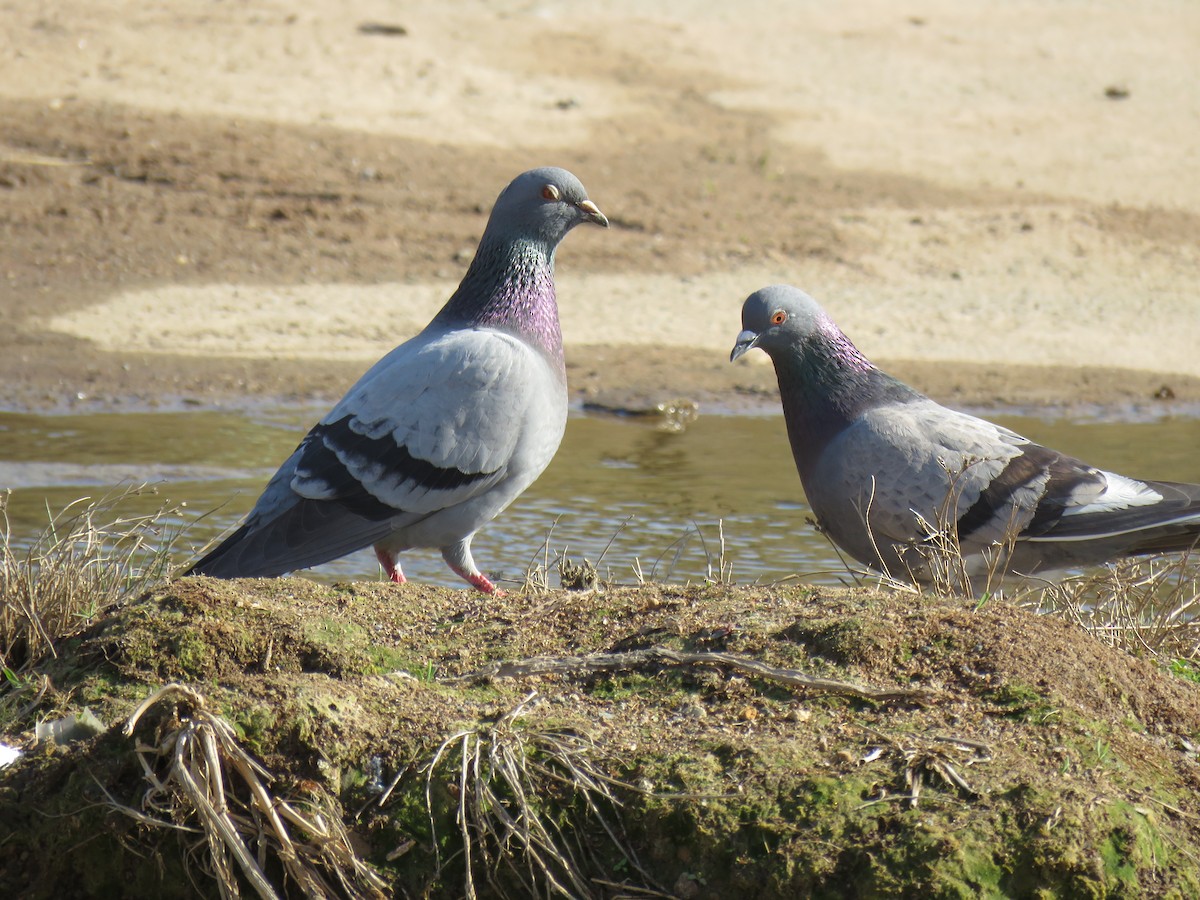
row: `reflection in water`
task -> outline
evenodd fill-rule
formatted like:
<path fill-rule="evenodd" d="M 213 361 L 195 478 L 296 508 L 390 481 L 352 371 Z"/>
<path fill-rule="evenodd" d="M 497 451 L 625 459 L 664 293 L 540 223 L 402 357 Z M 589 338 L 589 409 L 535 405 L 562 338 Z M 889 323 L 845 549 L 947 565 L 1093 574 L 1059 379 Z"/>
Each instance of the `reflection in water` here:
<path fill-rule="evenodd" d="M 642 420 L 572 417 L 560 453 L 539 481 L 475 539 L 475 557 L 485 571 L 503 579 L 520 579 L 529 565 L 555 559 L 555 553 L 598 560 L 616 581 L 633 582 L 635 563 L 647 577 L 694 582 L 719 565 L 723 530 L 725 557 L 736 581 L 773 580 L 790 575 L 829 584 L 843 580 L 843 567 L 827 542 L 811 528 L 780 415 L 764 416 L 702 416 L 681 433 L 665 432 Z M 100 496 L 119 482 L 155 482 L 160 496 L 139 498 L 130 504 L 129 513 L 148 513 L 165 501 L 188 504 L 183 518 L 191 523 L 184 546 L 198 547 L 231 528 L 250 507 L 277 466 L 294 448 L 321 410 L 291 409 L 251 415 L 200 412 L 48 416 L 0 413 L 0 488 L 13 487 L 8 513 L 14 542 L 27 541 L 46 524 L 46 514 L 84 496 Z M 1165 480 L 1200 481 L 1200 422 L 1191 418 L 1132 423 L 1048 421 L 1003 416 L 1003 423 L 1030 437 L 1099 466 L 1128 474 Z M 406 574 L 419 581 L 461 586 L 434 551 L 412 551 L 401 558 Z M 373 553 L 364 551 L 313 571 L 315 578 L 379 578 Z"/>

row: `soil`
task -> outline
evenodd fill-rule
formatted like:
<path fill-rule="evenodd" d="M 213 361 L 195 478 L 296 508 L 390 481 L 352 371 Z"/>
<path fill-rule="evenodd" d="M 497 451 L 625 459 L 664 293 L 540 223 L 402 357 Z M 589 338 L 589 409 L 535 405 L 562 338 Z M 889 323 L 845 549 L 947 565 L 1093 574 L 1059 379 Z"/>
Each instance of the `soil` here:
<path fill-rule="evenodd" d="M 759 897 L 1188 896 L 1200 891 L 1195 854 L 1200 842 L 1200 686 L 1099 642 L 1076 625 L 996 602 L 983 604 L 868 590 L 652 586 L 518 592 L 483 600 L 460 591 L 380 584 L 321 586 L 298 579 L 227 582 L 189 578 L 99 619 L 38 668 L 48 688 L 20 715 L 47 721 L 86 705 L 109 729 L 98 738 L 36 747 L 0 781 L 0 818 L 13 828 L 0 843 L 0 887 L 13 897 L 214 895 L 196 836 L 150 820 L 197 828 L 199 821 L 181 786 L 151 794 L 136 748 L 157 778 L 171 784 L 172 737 L 207 709 L 231 723 L 240 744 L 267 767 L 272 798 L 343 818 L 356 853 L 378 869 L 396 896 L 462 897 L 467 879 L 455 810 L 471 786 L 460 755 L 480 742 L 485 776 L 515 817 L 520 790 L 573 842 L 581 895 L 717 898 L 748 891 Z M 511 836 L 503 849 L 481 830 L 471 830 L 481 896 L 533 896 L 548 882 Z M 562 788 L 566 760 L 607 781 L 617 807 L 598 794 Z M 128 737 L 120 726 L 152 691 L 172 681 L 192 686 L 155 703 Z M 488 748 L 522 759 L 519 793 L 506 793 Z M 890 697 L 873 700 L 779 679 L 832 679 Z M 228 761 L 223 773 L 231 809 L 251 802 Z"/>
<path fill-rule="evenodd" d="M 1052 5 L 1026 4 L 1020 17 L 941 1 L 907 18 L 866 2 L 818 14 L 764 1 L 758 16 L 730 17 L 719 4 L 697 6 L 690 18 L 615 2 L 557 11 L 468 3 L 449 11 L 377 9 L 382 18 L 347 23 L 338 4 L 311 4 L 303 14 L 267 3 L 253 10 L 187 0 L 173 14 L 65 0 L 49 10 L 2 3 L 13 26 L 0 41 L 0 370 L 7 408 L 245 404 L 253 400 L 334 400 L 372 360 L 423 325 L 464 269 L 496 193 L 518 170 L 558 163 L 579 173 L 614 227 L 577 230 L 560 249 L 557 280 L 576 400 L 624 409 L 682 396 L 714 409 L 770 405 L 774 385 L 766 361 L 727 365 L 742 297 L 768 281 L 792 280 L 813 292 L 865 351 L 940 399 L 964 405 L 1193 409 L 1200 398 L 1200 362 L 1193 349 L 1200 320 L 1200 194 L 1196 108 L 1197 56 L 1182 38 L 1197 10 L 1185 3 L 1152 10 L 1100 3 L 1085 30 Z M 1085 40 L 1121 46 L 1098 71 Z M 895 82 L 875 79 L 880 53 L 895 70 Z M 185 25 L 187 52 L 170 50 Z"/>

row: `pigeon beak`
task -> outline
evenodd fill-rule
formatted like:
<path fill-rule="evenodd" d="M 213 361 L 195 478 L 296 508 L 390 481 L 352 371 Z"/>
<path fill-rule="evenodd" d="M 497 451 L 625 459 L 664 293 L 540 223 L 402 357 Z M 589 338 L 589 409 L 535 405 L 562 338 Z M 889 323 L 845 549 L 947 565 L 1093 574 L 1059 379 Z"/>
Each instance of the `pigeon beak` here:
<path fill-rule="evenodd" d="M 730 355 L 730 362 L 735 361 L 751 349 L 756 348 L 760 334 L 751 330 L 743 330 L 737 337 L 735 344 Z"/>
<path fill-rule="evenodd" d="M 602 213 L 595 203 L 589 200 L 579 202 L 578 207 L 584 214 L 584 218 L 589 221 L 606 228 L 609 226 L 609 221 L 606 216 Z"/>

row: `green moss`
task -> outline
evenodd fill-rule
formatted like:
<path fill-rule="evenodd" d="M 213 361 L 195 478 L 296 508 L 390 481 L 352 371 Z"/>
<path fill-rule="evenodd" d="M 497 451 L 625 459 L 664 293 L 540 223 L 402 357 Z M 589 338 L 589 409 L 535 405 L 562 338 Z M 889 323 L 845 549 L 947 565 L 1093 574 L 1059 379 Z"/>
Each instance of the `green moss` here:
<path fill-rule="evenodd" d="M 1181 659 L 1174 659 L 1169 666 L 1169 671 L 1175 675 L 1181 678 L 1194 683 L 1200 684 L 1200 662 L 1193 659 Z"/>
<path fill-rule="evenodd" d="M 1035 724 L 1047 724 L 1060 720 L 1060 713 L 1058 706 L 1036 689 L 1019 682 L 1005 682 L 983 693 L 983 698 L 1005 709 L 1004 715 L 1020 721 Z"/>
<path fill-rule="evenodd" d="M 122 628 L 118 640 L 118 661 L 135 668 L 147 670 L 155 669 L 164 661 L 165 649 L 161 644 L 162 636 L 170 634 L 171 630 L 182 626 L 185 620 L 182 615 L 163 606 L 157 607 L 147 602 L 131 606 L 122 617 Z"/>
<path fill-rule="evenodd" d="M 1178 748 L 1132 735 L 1141 723 L 1119 706 L 1096 700 L 1090 679 L 1073 693 L 1029 660 L 1016 672 L 993 660 L 988 694 L 953 674 L 975 665 L 983 638 L 930 641 L 946 623 L 937 609 L 923 621 L 907 600 L 854 594 L 793 610 L 785 593 L 642 591 L 558 603 L 494 597 L 484 614 L 463 618 L 461 594 L 328 588 L 283 580 L 241 586 L 188 582 L 169 597 L 129 605 L 41 671 L 54 685 L 31 718 L 88 705 L 114 728 L 101 739 L 65 748 L 45 747 L 0 775 L 0 896 L 60 896 L 68 889 L 100 896 L 169 896 L 198 837 L 145 826 L 106 808 L 98 782 L 117 800 L 136 809 L 147 787 L 131 741 L 119 732 L 122 718 L 174 671 L 232 723 L 240 742 L 276 776 L 269 789 L 300 805 L 313 786 L 327 788 L 340 803 L 357 848 L 394 881 L 397 895 L 451 897 L 463 895 L 459 730 L 489 728 L 523 702 L 517 729 L 588 732 L 596 740 L 592 759 L 617 782 L 619 825 L 662 893 L 764 898 L 870 896 L 1001 897 L 1200 896 L 1190 852 L 1198 840 L 1190 775 Z M 613 673 L 470 682 L 452 680 L 487 658 L 579 654 L 600 619 L 608 619 L 598 647 L 637 641 L 725 649 L 815 673 L 878 685 L 908 683 L 918 663 L 946 692 L 935 704 L 858 704 L 787 688 L 720 668 L 656 667 Z M 895 751 L 864 764 L 863 752 L 886 736 L 907 747 L 945 732 L 991 744 L 994 758 L 958 770 L 979 793 L 971 797 L 931 776 L 915 809 L 903 798 L 905 762 Z M 531 805 L 587 848 L 599 879 L 646 881 L 606 840 L 584 801 L 557 782 L 532 794 Z M 1181 734 L 1195 721 L 1186 704 L 1148 703 L 1115 654 L 1106 662 L 1154 733 Z M 1002 614 L 1007 634 L 1062 637 L 996 602 L 969 624 L 981 628 Z M 151 741 L 186 715 L 187 700 L 148 713 L 136 738 Z M 1151 671 L 1152 687 L 1188 699 L 1190 686 Z M 731 620 L 740 627 L 721 647 L 704 641 Z M 445 740 L 449 748 L 427 788 L 428 761 Z M 554 765 L 536 746 L 524 758 L 531 767 Z M 13 882 L 28 859 L 41 866 L 23 882 Z M 1061 709 L 1032 684 L 1053 684 Z M 868 604 L 882 604 L 884 615 L 872 619 Z M 399 669 L 420 679 L 381 676 Z"/>
<path fill-rule="evenodd" d="M 1045 702 L 1042 694 L 1032 687 L 1014 682 L 1007 682 L 984 694 L 986 698 L 999 705 L 1014 707 L 1025 707 L 1032 706 Z"/>
<path fill-rule="evenodd" d="M 178 832 L 167 830 L 147 834 L 126 817 L 115 816 L 105 804 L 99 783 L 111 792 L 132 796 L 144 781 L 135 757 L 126 752 L 126 743 L 112 732 L 90 744 L 89 765 L 83 766 L 65 750 L 48 748 L 21 763 L 27 783 L 38 784 L 41 799 L 38 809 L 0 797 L 0 851 L 7 860 L 21 859 L 20 866 L 0 866 L 0 895 L 43 900 L 65 896 L 111 897 L 163 897 L 167 900 L 196 896 L 185 869 L 185 848 Z M 147 866 L 148 857 L 156 862 Z"/>
<path fill-rule="evenodd" d="M 1111 829 L 1098 846 L 1104 865 L 1105 872 L 1110 884 L 1133 895 L 1140 891 L 1139 873 L 1178 858 L 1177 845 L 1165 839 L 1160 829 L 1157 818 L 1149 809 L 1119 800 L 1105 804 L 1103 812 Z"/>
<path fill-rule="evenodd" d="M 1000 886 L 1004 872 L 995 859 L 993 838 L 982 839 L 978 836 L 972 834 L 972 839 L 961 847 L 960 853 L 961 857 L 960 867 L 965 884 L 974 891 L 976 896 L 998 897 L 1005 895 Z"/>
<path fill-rule="evenodd" d="M 256 704 L 236 709 L 226 709 L 223 714 L 232 724 L 239 739 L 244 742 L 253 753 L 261 755 L 273 742 L 271 736 L 279 722 L 276 708 Z"/>
<path fill-rule="evenodd" d="M 598 678 L 590 687 L 589 693 L 596 698 L 615 702 L 651 695 L 661 696 L 666 688 L 662 679 L 635 673 Z"/>
<path fill-rule="evenodd" d="M 798 621 L 783 632 L 783 636 L 804 645 L 810 655 L 821 657 L 841 666 L 860 665 L 893 653 L 894 637 L 877 623 L 870 623 L 858 618 L 840 618 L 826 621 Z"/>
<path fill-rule="evenodd" d="M 175 663 L 183 677 L 201 678 L 207 673 L 210 660 L 210 651 L 203 635 L 199 630 L 191 627 L 184 627 L 177 633 L 172 643 L 172 651 Z"/>
<path fill-rule="evenodd" d="M 1126 716 L 1122 723 L 1123 727 L 1134 733 L 1142 734 L 1146 734 L 1146 727 L 1142 722 L 1132 716 Z"/>
<path fill-rule="evenodd" d="M 365 633 L 361 627 L 346 619 L 334 618 L 322 618 L 312 621 L 304 622 L 303 635 L 307 641 L 316 646 L 327 649 L 334 653 L 344 653 L 359 650 L 368 644 Z"/>

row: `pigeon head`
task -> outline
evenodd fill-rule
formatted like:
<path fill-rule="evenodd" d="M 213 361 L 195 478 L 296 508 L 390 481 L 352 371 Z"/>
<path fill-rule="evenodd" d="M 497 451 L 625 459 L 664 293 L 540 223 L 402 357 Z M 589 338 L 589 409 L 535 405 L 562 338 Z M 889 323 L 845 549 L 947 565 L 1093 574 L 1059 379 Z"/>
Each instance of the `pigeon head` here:
<path fill-rule="evenodd" d="M 836 342 L 848 341 L 817 302 L 801 290 L 787 285 L 772 285 L 761 289 L 750 295 L 744 303 L 742 311 L 743 328 L 737 338 L 729 360 L 734 361 L 753 348 L 760 348 L 774 359 L 783 352 L 803 353 L 805 347 L 815 339 L 822 338 Z"/>
<path fill-rule="evenodd" d="M 576 225 L 587 221 L 607 228 L 608 222 L 575 176 L 561 168 L 547 167 L 527 171 L 513 180 L 498 196 L 476 253 L 458 289 L 431 323 L 432 328 L 491 327 L 515 332 L 550 355 L 562 366 L 562 347 L 553 276 L 555 252 L 560 241 Z"/>
<path fill-rule="evenodd" d="M 542 243 L 552 251 L 573 226 L 586 222 L 608 227 L 608 219 L 589 198 L 581 182 L 571 172 L 555 167 L 543 167 L 522 173 L 503 190 L 497 199 L 484 235 L 485 243 L 490 238 L 526 240 Z"/>
<path fill-rule="evenodd" d="M 874 367 L 835 324 L 818 303 L 798 288 L 773 284 L 747 297 L 742 310 L 743 329 L 738 335 L 731 356 L 731 362 L 757 346 L 769 355 L 776 371 L 785 418 L 802 479 L 808 478 L 826 443 L 864 411 L 884 404 L 909 402 L 923 395 Z"/>

